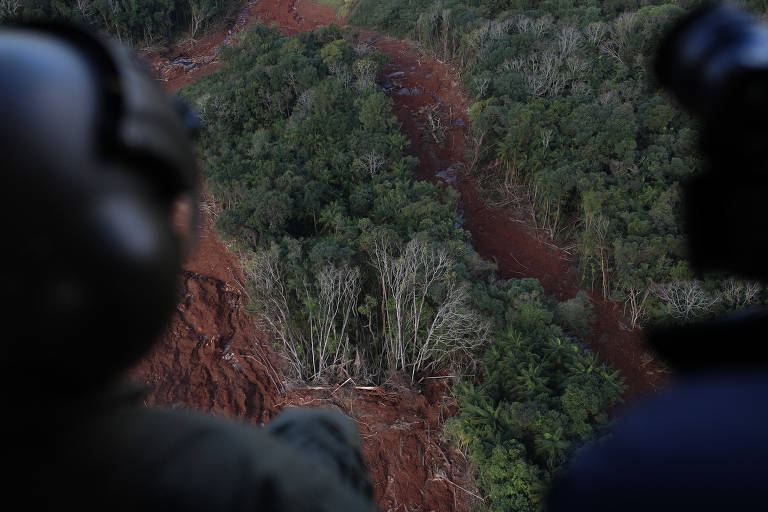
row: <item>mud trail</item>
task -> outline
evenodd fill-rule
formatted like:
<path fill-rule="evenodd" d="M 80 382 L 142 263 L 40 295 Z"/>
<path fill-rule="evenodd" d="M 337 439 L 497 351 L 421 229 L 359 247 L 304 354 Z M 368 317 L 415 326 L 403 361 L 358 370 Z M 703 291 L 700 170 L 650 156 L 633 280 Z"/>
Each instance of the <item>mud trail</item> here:
<path fill-rule="evenodd" d="M 440 437 L 445 420 L 457 410 L 445 380 L 431 378 L 416 390 L 395 384 L 370 390 L 345 387 L 283 391 L 278 357 L 271 349 L 271 333 L 241 310 L 247 299 L 238 265 L 217 236 L 210 213 L 206 214 L 201 231 L 203 235 L 198 251 L 185 264 L 181 298 L 170 327 L 151 354 L 131 374 L 150 388 L 147 404 L 194 408 L 262 425 L 286 407 L 315 406 L 341 409 L 357 422 L 363 441 L 366 460 L 373 479 L 377 503 L 386 511 L 466 510 L 475 501 L 473 483 L 465 481 L 466 460 Z M 489 210 L 464 172 L 468 149 L 469 103 L 456 80 L 457 74 L 445 64 L 420 54 L 409 43 L 363 30 L 360 36 L 390 56 L 391 61 L 378 80 L 394 103 L 394 110 L 412 144 L 409 151 L 420 159 L 417 178 L 456 187 L 461 192 L 461 212 L 478 253 L 496 262 L 503 277 L 536 277 L 547 291 L 562 300 L 576 295 L 579 281 L 570 269 L 569 256 L 520 222 L 513 210 Z M 256 21 L 276 26 L 286 34 L 309 31 L 332 22 L 343 24 L 329 7 L 298 0 L 262 0 L 247 2 L 229 25 L 211 32 L 198 41 L 146 56 L 168 90 L 175 90 L 216 69 L 219 47 L 237 38 L 238 32 Z M 594 335 L 588 340 L 590 348 L 622 371 L 629 385 L 627 399 L 652 392 L 668 380 L 661 367 L 653 361 L 637 332 L 629 331 L 619 305 L 595 299 Z M 437 144 L 426 127 L 425 109 L 437 114 L 444 125 L 444 140 Z"/>

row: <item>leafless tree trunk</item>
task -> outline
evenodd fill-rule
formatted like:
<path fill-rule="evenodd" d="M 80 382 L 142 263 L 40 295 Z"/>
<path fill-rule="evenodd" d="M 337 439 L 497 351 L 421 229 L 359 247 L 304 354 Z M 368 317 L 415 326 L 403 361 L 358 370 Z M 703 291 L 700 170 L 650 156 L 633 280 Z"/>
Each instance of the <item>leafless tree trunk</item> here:
<path fill-rule="evenodd" d="M 537 39 L 540 39 L 549 29 L 553 23 L 553 19 L 550 15 L 546 15 L 533 21 L 532 21 L 530 25 L 530 29 Z"/>
<path fill-rule="evenodd" d="M 607 39 L 599 44 L 600 51 L 606 55 L 615 59 L 622 64 L 625 64 L 622 53 L 627 46 L 631 36 L 636 26 L 637 20 L 635 13 L 625 12 L 618 16 L 611 26 Z"/>
<path fill-rule="evenodd" d="M 638 326 L 640 322 L 645 316 L 647 312 L 645 305 L 648 297 L 650 293 L 650 289 L 641 290 L 636 288 L 630 288 L 627 293 L 627 299 L 625 303 L 625 308 L 629 305 L 631 328 L 634 329 Z"/>
<path fill-rule="evenodd" d="M 422 115 L 426 125 L 429 135 L 433 138 L 435 143 L 440 144 L 446 140 L 448 129 L 444 122 L 443 118 L 444 116 L 439 107 L 430 104 L 420 108 L 419 110 Z"/>
<path fill-rule="evenodd" d="M 288 300 L 289 294 L 276 251 L 261 251 L 263 252 L 246 254 L 241 259 L 245 275 L 253 285 L 253 298 L 260 314 L 261 314 L 281 343 L 286 358 L 293 374 L 300 379 L 305 380 L 306 376 L 305 366 L 299 353 L 302 342 L 299 335 L 293 329 L 291 313 Z"/>
<path fill-rule="evenodd" d="M 356 161 L 357 166 L 369 173 L 373 177 L 387 161 L 376 151 L 370 151 L 361 156 Z"/>
<path fill-rule="evenodd" d="M 329 73 L 336 77 L 341 83 L 345 90 L 349 90 L 352 84 L 353 80 L 353 76 L 350 72 L 348 66 L 342 63 L 336 62 L 332 62 L 329 67 Z"/>
<path fill-rule="evenodd" d="M 567 57 L 580 48 L 582 43 L 582 36 L 578 29 L 570 24 L 566 26 L 562 27 L 558 35 L 557 43 L 560 56 Z"/>
<path fill-rule="evenodd" d="M 751 305 L 760 293 L 762 289 L 761 283 L 757 282 L 740 280 L 731 278 L 725 281 L 722 286 L 722 298 L 725 303 L 734 308 L 743 308 Z"/>
<path fill-rule="evenodd" d="M 587 38 L 589 42 L 595 46 L 599 46 L 602 41 L 606 35 L 607 31 L 607 27 L 605 23 L 601 22 L 594 22 L 587 25 L 585 29 L 585 33 Z"/>
<path fill-rule="evenodd" d="M 189 0 L 190 10 L 190 28 L 189 39 L 193 41 L 203 24 L 209 16 L 201 2 L 193 0 Z"/>
<path fill-rule="evenodd" d="M 508 19 L 506 20 L 492 20 L 489 24 L 488 29 L 488 33 L 491 38 L 495 39 L 499 39 L 504 37 L 508 34 L 509 30 L 514 24 L 513 20 Z"/>
<path fill-rule="evenodd" d="M 308 302 L 312 304 L 309 316 L 310 324 L 309 335 L 312 364 L 310 380 L 319 380 L 327 376 L 333 368 L 343 366 L 344 360 L 348 353 L 348 340 L 347 329 L 350 319 L 355 316 L 360 286 L 359 269 L 346 267 L 338 268 L 328 265 L 318 273 L 316 290 L 313 294 L 305 284 L 305 291 Z"/>
<path fill-rule="evenodd" d="M 382 236 L 374 241 L 371 253 L 372 264 L 378 272 L 382 290 L 382 310 L 384 343 L 382 357 L 391 368 L 410 372 L 412 380 L 419 371 L 430 369 L 460 353 L 465 353 L 486 339 L 489 328 L 488 322 L 469 308 L 469 296 L 465 289 L 457 285 L 451 273 L 453 261 L 444 250 L 433 251 L 422 241 L 413 239 L 395 256 L 396 248 L 389 239 Z M 443 298 L 436 304 L 430 304 L 429 295 L 436 285 L 444 286 Z"/>
<path fill-rule="evenodd" d="M 544 149 L 548 149 L 553 135 L 553 130 L 549 128 L 545 129 L 543 127 L 540 131 L 541 142 Z"/>
<path fill-rule="evenodd" d="M 448 50 L 448 44 L 450 32 L 450 8 L 442 11 L 441 15 L 442 37 L 442 51 L 443 59 L 447 60 L 451 58 L 451 55 Z"/>
<path fill-rule="evenodd" d="M 608 218 L 601 214 L 596 214 L 585 211 L 585 226 L 584 230 L 594 241 L 594 246 L 601 273 L 601 277 L 602 293 L 603 299 L 607 299 L 610 293 L 610 281 L 609 260 L 608 247 L 606 241 L 610 222 Z"/>
<path fill-rule="evenodd" d="M 662 284 L 654 284 L 651 288 L 652 293 L 662 301 L 670 315 L 678 319 L 684 320 L 688 320 L 706 313 L 720 300 L 720 297 L 710 295 L 701 285 L 699 281 L 694 280 L 686 281 L 676 280 L 671 282 Z"/>
<path fill-rule="evenodd" d="M 3 20 L 13 18 L 18 14 L 18 12 L 22 5 L 22 0 L 0 0 L 0 20 Z"/>
<path fill-rule="evenodd" d="M 476 76 L 472 78 L 479 98 L 484 98 L 491 80 L 487 79 L 489 78 L 480 77 Z"/>
<path fill-rule="evenodd" d="M 76 0 L 75 7 L 80 14 L 83 19 L 87 21 L 94 13 L 94 9 L 92 5 L 90 0 Z"/>

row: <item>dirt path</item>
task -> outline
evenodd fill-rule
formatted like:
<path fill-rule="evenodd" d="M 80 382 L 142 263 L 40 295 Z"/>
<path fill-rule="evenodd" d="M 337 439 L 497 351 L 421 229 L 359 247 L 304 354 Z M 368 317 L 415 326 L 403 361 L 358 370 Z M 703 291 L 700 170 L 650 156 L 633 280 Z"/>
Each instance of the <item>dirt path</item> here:
<path fill-rule="evenodd" d="M 341 409 L 357 421 L 364 443 L 365 454 L 375 485 L 376 498 L 383 510 L 465 510 L 471 502 L 472 485 L 464 480 L 466 461 L 440 438 L 445 419 L 455 413 L 455 402 L 443 380 L 431 380 L 418 391 L 395 385 L 369 390 L 356 390 L 348 388 L 301 389 L 286 393 L 280 392 L 281 375 L 272 366 L 278 359 L 270 350 L 270 333 L 241 311 L 246 298 L 236 260 L 223 247 L 208 215 L 203 226 L 203 239 L 197 254 L 185 264 L 184 293 L 171 327 L 151 356 L 135 369 L 134 375 L 153 389 L 148 398 L 149 404 L 189 407 L 240 418 L 260 425 L 286 407 L 319 406 Z M 460 190 L 465 227 L 471 231 L 475 248 L 482 255 L 496 262 L 503 277 L 536 277 L 547 291 L 562 300 L 576 295 L 579 281 L 570 269 L 569 256 L 516 220 L 514 211 L 488 210 L 471 182 L 461 178 L 467 150 L 468 102 L 455 78 L 457 74 L 442 63 L 419 54 L 409 43 L 365 31 L 360 35 L 389 55 L 392 60 L 379 79 L 394 101 L 395 112 L 412 144 L 410 151 L 419 158 L 418 179 L 444 182 Z M 247 2 L 230 26 L 210 33 L 192 45 L 181 45 L 160 55 L 146 55 L 168 90 L 175 90 L 216 69 L 219 46 L 237 37 L 239 31 L 258 20 L 278 27 L 287 35 L 339 21 L 331 9 L 303 0 L 264 0 Z M 629 331 L 619 305 L 596 300 L 594 330 L 588 345 L 622 371 L 631 387 L 625 396 L 630 399 L 651 392 L 666 382 L 666 375 L 648 354 L 637 331 Z M 444 144 L 436 144 L 424 136 L 423 108 L 432 106 L 442 112 L 449 125 Z"/>

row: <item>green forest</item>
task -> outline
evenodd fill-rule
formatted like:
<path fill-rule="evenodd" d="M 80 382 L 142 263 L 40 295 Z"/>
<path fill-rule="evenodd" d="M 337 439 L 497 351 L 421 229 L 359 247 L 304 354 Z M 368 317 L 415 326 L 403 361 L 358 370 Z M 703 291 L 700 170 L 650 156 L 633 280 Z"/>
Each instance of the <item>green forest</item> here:
<path fill-rule="evenodd" d="M 350 22 L 412 39 L 426 52 L 456 65 L 475 102 L 471 111 L 473 137 L 483 156 L 471 172 L 491 207 L 516 207 L 560 245 L 573 248 L 583 285 L 609 299 L 623 303 L 632 327 L 663 319 L 683 322 L 748 306 L 762 299 L 759 284 L 714 276 L 696 280 L 688 264 L 680 212 L 681 185 L 699 166 L 695 125 L 654 83 L 649 73 L 652 55 L 665 28 L 700 1 L 568 0 L 534 2 L 527 0 L 361 0 Z M 766 2 L 752 1 L 747 7 L 764 13 Z"/>
<path fill-rule="evenodd" d="M 468 244 L 469 234 L 461 228 L 453 189 L 413 180 L 414 158 L 406 155 L 408 144 L 391 110 L 391 100 L 375 86 L 375 76 L 388 57 L 357 42 L 355 32 L 333 26 L 287 39 L 275 30 L 257 26 L 235 47 L 222 52 L 225 67 L 187 87 L 182 94 L 200 111 L 202 120 L 201 153 L 210 194 L 221 207 L 216 224 L 240 254 L 249 283 L 250 308 L 269 322 L 285 360 L 289 376 L 299 381 L 381 383 L 397 371 L 413 380 L 448 370 L 471 375 L 456 389 L 462 411 L 449 427 L 450 436 L 478 462 L 478 481 L 493 504 L 492 509 L 531 510 L 539 506 L 542 495 L 572 448 L 589 438 L 607 421 L 605 410 L 620 400 L 624 379 L 581 346 L 575 334 L 588 328 L 589 301 L 581 296 L 558 305 L 534 279 L 500 280 L 492 264 L 480 258 Z"/>
<path fill-rule="evenodd" d="M 533 279 L 501 279 L 494 264 L 478 256 L 458 213 L 458 193 L 452 188 L 414 180 L 415 158 L 408 155 L 409 143 L 392 111 L 392 101 L 376 84 L 388 56 L 358 41 L 356 29 L 333 26 L 291 37 L 258 24 L 220 54 L 221 68 L 190 85 L 180 93 L 201 115 L 199 153 L 218 229 L 239 257 L 248 280 L 249 309 L 270 325 L 288 378 L 294 382 L 380 384 L 402 374 L 415 386 L 426 376 L 461 375 L 454 389 L 459 413 L 447 423 L 446 435 L 469 457 L 487 510 L 541 511 L 546 490 L 574 450 L 602 434 L 625 388 L 622 376 L 580 343 L 590 330 L 591 301 L 586 292 L 559 304 Z M 349 23 L 410 39 L 419 50 L 454 66 L 472 100 L 470 134 L 479 158 L 469 172 L 491 208 L 513 207 L 561 246 L 571 248 L 583 287 L 622 304 L 633 328 L 668 317 L 681 322 L 749 306 L 765 299 L 761 285 L 714 275 L 696 279 L 686 260 L 684 230 L 680 220 L 681 184 L 698 169 L 696 126 L 654 83 L 647 69 L 661 33 L 698 1 L 566 0 L 360 0 Z M 10 0 L 0 2 L 0 22 L 57 17 L 108 31 L 138 48 L 194 37 L 234 11 L 234 0 Z M 348 0 L 325 0 L 341 13 L 351 6 Z M 764 13 L 764 2 L 751 1 L 747 6 Z"/>
<path fill-rule="evenodd" d="M 0 3 L 0 22 L 47 20 L 54 19 L 81 24 L 106 31 L 135 47 L 149 47 L 166 43 L 182 37 L 194 38 L 226 16 L 232 14 L 240 2 L 235 0 L 43 0 L 5 0 Z"/>

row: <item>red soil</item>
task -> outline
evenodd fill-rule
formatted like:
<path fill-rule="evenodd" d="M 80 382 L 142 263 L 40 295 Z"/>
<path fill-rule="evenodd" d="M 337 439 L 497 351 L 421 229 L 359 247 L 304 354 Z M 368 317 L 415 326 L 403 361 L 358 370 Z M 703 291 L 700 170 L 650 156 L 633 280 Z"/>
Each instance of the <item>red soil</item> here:
<path fill-rule="evenodd" d="M 445 381 L 431 378 L 419 391 L 398 385 L 367 390 L 354 388 L 302 389 L 283 393 L 277 355 L 271 350 L 271 333 L 241 310 L 247 299 L 237 262 L 219 240 L 209 215 L 205 218 L 199 250 L 186 263 L 180 303 L 167 332 L 149 356 L 131 374 L 150 387 L 147 404 L 188 407 L 237 418 L 257 424 L 265 423 L 284 407 L 317 406 L 341 409 L 357 422 L 364 441 L 365 457 L 374 482 L 376 499 L 384 510 L 465 510 L 472 499 L 472 485 L 465 480 L 466 461 L 441 438 L 445 418 L 456 412 Z M 470 181 L 462 178 L 461 168 L 466 158 L 469 102 L 454 78 L 458 75 L 445 64 L 419 54 L 408 43 L 363 31 L 362 35 L 391 57 L 391 64 L 382 72 L 382 81 L 390 86 L 396 114 L 412 143 L 410 151 L 420 159 L 417 177 L 435 182 L 439 171 L 460 190 L 465 224 L 479 253 L 496 262 L 503 277 L 538 277 L 547 291 L 562 300 L 576 295 L 579 281 L 570 269 L 568 255 L 517 220 L 514 211 L 488 209 Z M 331 9 L 303 0 L 262 0 L 243 9 L 230 27 L 211 32 L 190 46 L 181 45 L 147 57 L 168 90 L 175 90 L 217 67 L 217 47 L 255 20 L 277 25 L 286 35 L 339 21 Z M 588 341 L 590 347 L 627 377 L 629 398 L 648 393 L 667 380 L 660 366 L 648 359 L 638 332 L 628 330 L 619 305 L 595 300 L 594 334 Z M 442 109 L 450 123 L 445 144 L 430 143 L 423 135 L 421 109 L 429 104 Z"/>
<path fill-rule="evenodd" d="M 134 378 L 146 385 L 149 390 L 146 404 L 192 408 L 261 423 L 271 418 L 276 413 L 276 383 L 280 383 L 280 375 L 272 365 L 268 348 L 269 331 L 256 325 L 256 321 L 241 309 L 247 299 L 242 285 L 244 279 L 234 257 L 226 251 L 213 226 L 212 220 L 209 215 L 203 222 L 200 241 L 195 253 L 185 262 L 179 304 L 167 331 L 151 352 L 132 372 Z"/>

